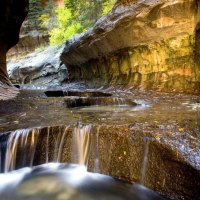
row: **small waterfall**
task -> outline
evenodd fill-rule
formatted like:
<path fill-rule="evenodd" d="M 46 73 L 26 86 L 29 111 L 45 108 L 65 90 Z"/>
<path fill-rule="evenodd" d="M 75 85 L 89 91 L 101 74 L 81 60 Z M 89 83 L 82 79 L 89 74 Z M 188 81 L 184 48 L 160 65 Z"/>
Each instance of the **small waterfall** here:
<path fill-rule="evenodd" d="M 141 171 L 141 175 L 140 184 L 144 185 L 145 178 L 148 165 L 148 160 L 149 146 L 149 139 L 145 139 L 144 150 L 144 154 L 142 166 Z"/>
<path fill-rule="evenodd" d="M 92 125 L 85 125 L 87 126 L 77 125 L 79 126 L 74 128 L 73 137 L 72 162 L 87 166 L 88 164 L 90 149 L 91 137 L 91 133 Z"/>
<path fill-rule="evenodd" d="M 46 163 L 50 162 L 49 161 L 49 141 L 50 131 L 50 127 L 48 127 L 47 130 L 46 144 L 46 154 L 45 152 L 46 156 Z"/>
<path fill-rule="evenodd" d="M 24 129 L 20 129 L 12 132 L 1 141 L 0 146 L 0 172 L 8 172 L 20 168 L 28 166 L 33 166 L 35 162 L 34 160 L 38 160 L 39 159 L 38 163 L 59 162 L 61 161 L 62 154 L 65 141 L 69 126 L 65 127 L 56 127 L 54 131 L 54 127 L 40 128 Z M 45 157 L 42 159 L 42 155 Z M 51 139 L 54 137 L 54 140 Z M 37 149 L 37 154 L 36 152 Z"/>
<path fill-rule="evenodd" d="M 61 162 L 63 149 L 64 148 L 64 144 L 68 130 L 69 130 L 69 126 L 63 127 L 58 127 L 58 130 L 53 131 L 53 127 L 47 127 L 47 134 L 46 138 L 45 147 L 46 163 L 53 162 Z M 51 140 L 52 134 L 55 139 L 54 138 L 53 146 Z M 51 153 L 53 150 L 53 156 L 50 155 L 50 151 Z M 51 157 L 53 158 L 50 158 Z"/>
<path fill-rule="evenodd" d="M 21 165 L 24 166 L 26 162 L 27 164 L 28 162 L 28 166 L 32 166 L 37 142 L 40 131 L 39 129 L 21 129 L 13 132 L 9 137 L 7 144 L 5 159 L 5 164 L 4 171 L 7 172 L 16 169 L 17 153 L 20 149 L 26 149 L 22 153 L 20 160 Z"/>

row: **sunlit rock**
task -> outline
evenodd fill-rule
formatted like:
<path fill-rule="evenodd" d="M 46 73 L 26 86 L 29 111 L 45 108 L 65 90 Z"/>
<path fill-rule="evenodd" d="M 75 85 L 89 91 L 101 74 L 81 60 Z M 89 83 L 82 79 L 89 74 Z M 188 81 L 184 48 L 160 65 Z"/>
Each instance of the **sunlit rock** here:
<path fill-rule="evenodd" d="M 196 0 L 179 0 L 175 1 L 153 0 L 139 0 L 137 1 L 119 1 L 112 11 L 98 20 L 94 27 L 83 35 L 71 39 L 67 41 L 65 49 L 61 56 L 61 60 L 68 65 L 69 72 L 71 80 L 86 80 L 91 86 L 108 85 L 121 85 L 135 87 L 143 89 L 151 89 L 173 91 L 198 92 L 200 87 L 199 56 L 199 4 Z"/>

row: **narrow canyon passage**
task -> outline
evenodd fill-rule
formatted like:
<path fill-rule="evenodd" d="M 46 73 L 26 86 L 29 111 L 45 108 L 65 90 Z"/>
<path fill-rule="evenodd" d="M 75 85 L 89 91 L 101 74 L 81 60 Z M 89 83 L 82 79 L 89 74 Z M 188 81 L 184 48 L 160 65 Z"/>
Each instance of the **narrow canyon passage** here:
<path fill-rule="evenodd" d="M 200 6 L 198 0 L 179 0 L 175 1 L 153 0 L 101 0 L 97 1 L 65 0 L 61 1 L 47 0 L 19 0 L 18 3 L 10 0 L 2 0 L 0 4 L 0 188 L 0 200 L 57 200 L 88 199 L 151 200 L 174 199 L 183 200 L 200 199 L 200 65 L 199 55 L 200 45 L 199 25 L 200 21 Z"/>

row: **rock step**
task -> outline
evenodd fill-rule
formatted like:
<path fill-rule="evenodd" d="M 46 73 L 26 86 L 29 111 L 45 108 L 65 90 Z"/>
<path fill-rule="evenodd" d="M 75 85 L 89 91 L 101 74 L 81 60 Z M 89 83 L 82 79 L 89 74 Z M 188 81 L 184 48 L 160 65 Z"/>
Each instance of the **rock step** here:
<path fill-rule="evenodd" d="M 115 106 L 113 105 L 122 106 L 137 106 L 138 104 L 134 102 L 130 99 L 121 98 L 113 97 L 81 97 L 71 96 L 69 97 L 65 97 L 65 103 L 68 108 L 78 107 L 91 106 L 96 106 L 94 105 L 103 106 Z"/>
<path fill-rule="evenodd" d="M 70 96 L 88 97 L 108 97 L 112 96 L 112 94 L 99 91 L 71 91 L 55 90 L 48 90 L 50 91 L 45 91 L 45 95 L 48 97 L 55 97 Z"/>

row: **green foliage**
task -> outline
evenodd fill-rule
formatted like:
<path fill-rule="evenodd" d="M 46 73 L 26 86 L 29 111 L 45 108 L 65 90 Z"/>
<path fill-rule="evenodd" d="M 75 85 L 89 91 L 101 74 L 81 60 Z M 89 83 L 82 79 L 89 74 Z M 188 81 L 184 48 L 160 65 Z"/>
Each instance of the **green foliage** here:
<path fill-rule="evenodd" d="M 62 8 L 57 8 L 56 11 L 58 23 L 57 27 L 53 29 L 50 33 L 50 44 L 52 45 L 59 44 L 66 41 L 68 39 L 72 36 L 77 33 L 79 33 L 83 30 L 80 23 L 71 21 L 72 15 L 71 16 L 71 12 L 68 8 L 64 7 L 60 7 Z"/>
<path fill-rule="evenodd" d="M 73 17 L 72 21 L 73 20 L 77 21 L 86 29 L 87 29 L 93 26 L 96 21 L 103 15 L 110 11 L 116 1 L 117 0 L 65 0 L 65 6 L 70 9 Z"/>
<path fill-rule="evenodd" d="M 50 31 L 56 26 L 57 22 L 57 18 L 55 10 L 56 7 L 55 0 L 49 0 L 46 4 L 43 10 L 42 14 L 39 18 L 40 22 L 40 26 L 42 29 Z"/>
<path fill-rule="evenodd" d="M 49 0 L 48 4 L 47 4 L 45 9 L 38 19 L 41 21 L 41 27 L 49 31 L 50 39 L 50 44 L 53 45 L 58 44 L 64 42 L 73 35 L 77 33 L 83 32 L 93 26 L 96 21 L 103 15 L 110 11 L 117 0 L 64 0 L 64 4 L 63 7 L 56 8 L 54 0 Z"/>
<path fill-rule="evenodd" d="M 103 9 L 103 15 L 107 14 L 113 7 L 113 6 L 116 2 L 116 0 L 108 0 L 110 1 L 106 1 L 104 4 Z"/>

